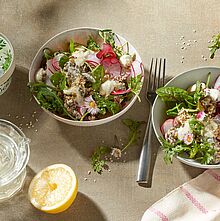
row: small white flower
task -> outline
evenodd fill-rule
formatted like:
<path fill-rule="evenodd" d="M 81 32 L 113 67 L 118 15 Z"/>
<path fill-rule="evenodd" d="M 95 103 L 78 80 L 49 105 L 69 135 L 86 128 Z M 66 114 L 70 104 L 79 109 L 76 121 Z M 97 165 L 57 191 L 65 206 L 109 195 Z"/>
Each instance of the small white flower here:
<path fill-rule="evenodd" d="M 88 109 L 86 110 L 93 115 L 96 115 L 100 110 L 97 106 L 96 102 L 93 100 L 92 96 L 88 96 L 90 97 L 86 97 L 85 100 L 84 106 Z"/>
<path fill-rule="evenodd" d="M 188 133 L 184 136 L 183 140 L 186 145 L 190 145 L 193 141 L 193 134 L 192 133 Z"/>

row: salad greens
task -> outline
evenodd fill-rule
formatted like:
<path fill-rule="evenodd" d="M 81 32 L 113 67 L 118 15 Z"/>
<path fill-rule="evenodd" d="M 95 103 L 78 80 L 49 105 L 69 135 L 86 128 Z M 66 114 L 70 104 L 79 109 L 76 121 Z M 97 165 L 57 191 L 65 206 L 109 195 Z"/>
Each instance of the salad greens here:
<path fill-rule="evenodd" d="M 209 47 L 210 53 L 210 58 L 213 59 L 215 55 L 216 51 L 220 49 L 220 33 L 218 34 L 213 36 L 211 43 Z"/>
<path fill-rule="evenodd" d="M 118 37 L 110 29 L 105 30 L 100 30 L 99 34 L 104 43 L 99 44 L 95 41 L 92 35 L 88 38 L 86 46 L 76 42 L 72 38 L 69 43 L 68 51 L 56 51 L 54 52 L 46 47 L 43 51 L 44 54 L 42 62 L 42 66 L 37 72 L 35 76 L 35 82 L 32 82 L 29 86 L 33 94 L 38 100 L 41 106 L 53 113 L 69 119 L 73 119 L 79 121 L 87 121 L 99 119 L 116 114 L 122 110 L 128 103 L 134 95 L 138 95 L 142 87 L 143 73 L 142 64 L 137 60 L 135 55 L 123 50 L 123 48 Z M 115 42 L 117 38 L 119 43 Z"/>
<path fill-rule="evenodd" d="M 97 147 L 92 155 L 91 160 L 92 167 L 94 171 L 100 174 L 102 173 L 104 168 L 108 168 L 105 158 L 110 154 L 114 157 L 118 159 L 119 158 L 121 158 L 121 154 L 131 145 L 136 143 L 138 139 L 138 135 L 140 132 L 140 128 L 141 124 L 146 123 L 142 121 L 137 121 L 130 119 L 125 119 L 121 121 L 123 122 L 123 124 L 127 126 L 129 128 L 129 132 L 127 144 L 123 148 L 118 147 L 119 144 L 118 143 L 115 147 L 116 143 L 113 147 L 107 146 L 101 146 Z"/>
<path fill-rule="evenodd" d="M 186 90 L 175 87 L 165 87 L 159 88 L 156 92 L 161 99 L 166 103 L 169 108 L 166 112 L 167 116 L 172 117 L 165 121 L 161 127 L 161 131 L 163 135 L 160 139 L 165 154 L 164 159 L 166 163 L 172 162 L 173 156 L 178 156 L 195 160 L 203 164 L 213 164 L 220 163 L 220 139 L 219 141 L 220 134 L 220 130 L 218 106 L 220 101 L 220 89 L 218 79 L 216 82 L 214 88 L 209 88 L 211 73 L 208 73 L 208 76 L 206 84 L 198 81 Z"/>

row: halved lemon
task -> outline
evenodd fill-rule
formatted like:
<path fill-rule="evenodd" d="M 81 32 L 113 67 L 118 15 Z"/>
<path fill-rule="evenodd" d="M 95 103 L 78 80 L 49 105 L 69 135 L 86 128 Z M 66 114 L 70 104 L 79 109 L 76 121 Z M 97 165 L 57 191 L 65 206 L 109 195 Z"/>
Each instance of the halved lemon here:
<path fill-rule="evenodd" d="M 44 169 L 37 174 L 33 179 L 30 184 L 28 194 L 31 202 L 33 206 L 42 211 L 49 213 L 53 213 L 53 214 L 62 212 L 70 207 L 76 197 L 78 189 L 78 181 L 73 170 L 69 166 L 62 164 L 55 164 L 50 166 L 49 166 Z"/>

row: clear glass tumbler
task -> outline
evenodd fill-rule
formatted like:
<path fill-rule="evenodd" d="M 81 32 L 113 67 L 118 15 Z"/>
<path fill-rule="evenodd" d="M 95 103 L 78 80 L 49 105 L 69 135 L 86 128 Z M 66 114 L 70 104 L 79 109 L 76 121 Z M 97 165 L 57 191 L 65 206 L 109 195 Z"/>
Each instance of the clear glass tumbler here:
<path fill-rule="evenodd" d="M 18 127 L 10 122 L 6 120 L 0 119 L 0 202 L 4 201 L 10 198 L 21 189 L 25 179 L 26 175 L 26 166 L 28 162 L 30 153 L 29 144 L 30 141 Z"/>

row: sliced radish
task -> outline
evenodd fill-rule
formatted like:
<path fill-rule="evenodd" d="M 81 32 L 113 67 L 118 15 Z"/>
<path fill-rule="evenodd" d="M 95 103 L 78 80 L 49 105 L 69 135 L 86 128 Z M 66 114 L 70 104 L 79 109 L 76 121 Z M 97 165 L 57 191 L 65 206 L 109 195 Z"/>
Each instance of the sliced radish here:
<path fill-rule="evenodd" d="M 161 131 L 164 136 L 168 131 L 170 128 L 174 127 L 174 119 L 167 119 L 163 124 L 161 127 Z"/>
<path fill-rule="evenodd" d="M 118 58 L 114 58 L 109 57 L 105 58 L 101 61 L 102 66 L 103 65 L 106 72 L 107 73 L 109 73 L 113 78 L 118 76 L 120 75 L 122 70 L 120 62 L 116 59 Z"/>
<path fill-rule="evenodd" d="M 220 75 L 219 75 L 216 80 L 214 86 L 214 88 L 220 90 Z"/>
<path fill-rule="evenodd" d="M 136 60 L 132 63 L 131 67 L 131 71 L 132 77 L 136 77 L 137 75 L 142 74 L 142 77 L 144 73 L 143 64 L 137 60 Z"/>
<path fill-rule="evenodd" d="M 128 93 L 132 90 L 130 88 L 126 90 L 120 90 L 114 91 L 113 90 L 111 94 L 114 95 L 120 95 Z"/>
<path fill-rule="evenodd" d="M 111 45 L 104 43 L 103 42 L 102 48 L 96 55 L 98 59 L 101 59 L 105 57 L 116 57 L 116 55 L 114 51 L 111 46 Z"/>
<path fill-rule="evenodd" d="M 89 62 L 93 62 L 97 64 L 100 64 L 101 61 L 98 57 L 97 59 L 96 53 L 89 53 L 86 58 L 87 63 L 89 60 Z"/>
<path fill-rule="evenodd" d="M 48 75 L 49 73 L 50 75 L 60 70 L 59 63 L 59 62 L 54 56 L 54 58 L 47 60 L 46 66 L 47 66 L 46 70 Z"/>

